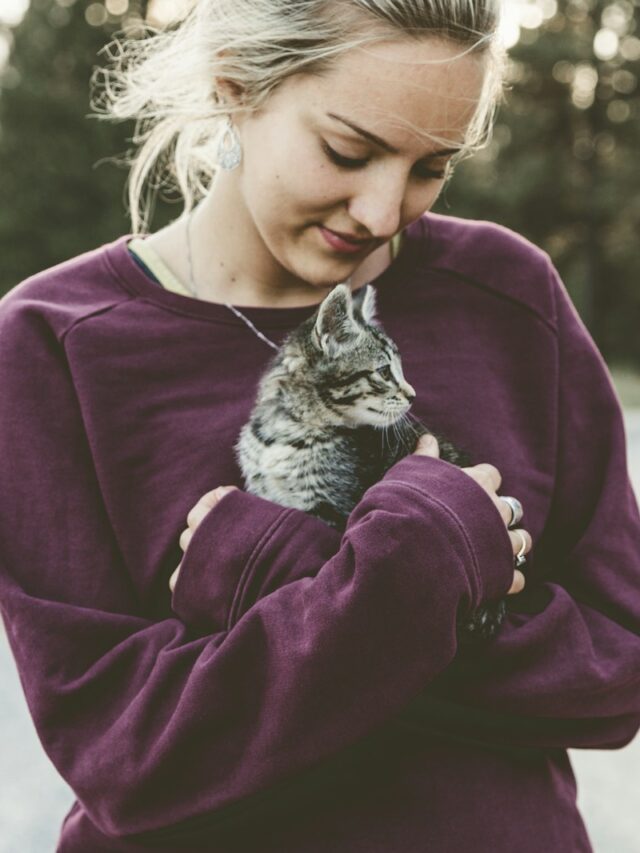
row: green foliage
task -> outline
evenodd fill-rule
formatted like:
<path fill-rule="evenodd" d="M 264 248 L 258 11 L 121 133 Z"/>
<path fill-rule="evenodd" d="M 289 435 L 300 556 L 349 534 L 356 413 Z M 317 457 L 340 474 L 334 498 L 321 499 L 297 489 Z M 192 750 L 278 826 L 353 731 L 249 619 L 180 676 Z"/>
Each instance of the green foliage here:
<path fill-rule="evenodd" d="M 520 42 L 510 52 L 509 87 L 491 146 L 472 160 L 461 163 L 436 209 L 452 215 L 497 221 L 528 237 L 551 255 L 598 344 L 608 359 L 640 366 L 640 172 L 640 98 L 637 91 L 640 72 L 640 4 L 619 0 L 599 3 L 594 0 L 560 0 L 557 13 L 536 30 L 523 30 Z M 594 51 L 594 38 L 600 29 L 616 34 L 620 46 L 612 59 L 599 58 Z"/>
<path fill-rule="evenodd" d="M 34 0 L 21 24 L 13 32 L 13 46 L 10 61 L 0 79 L 0 172 L 5 203 L 0 207 L 0 244 L 3 248 L 0 269 L 0 294 L 31 274 L 119 237 L 130 229 L 125 207 L 126 170 L 112 161 L 126 152 L 133 127 L 128 125 L 114 125 L 91 118 L 89 82 L 94 65 L 103 62 L 97 52 L 108 43 L 113 32 L 122 26 L 122 18 L 110 16 L 103 25 L 89 26 L 86 17 L 89 3 Z"/>

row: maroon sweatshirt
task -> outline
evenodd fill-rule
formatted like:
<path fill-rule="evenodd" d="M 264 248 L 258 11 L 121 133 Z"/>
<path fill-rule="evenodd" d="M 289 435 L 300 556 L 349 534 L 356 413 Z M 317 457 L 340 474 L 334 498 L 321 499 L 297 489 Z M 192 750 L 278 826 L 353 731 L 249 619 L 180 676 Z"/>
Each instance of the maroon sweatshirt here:
<path fill-rule="evenodd" d="M 299 853 L 571 853 L 591 850 L 576 804 L 576 787 L 566 747 L 617 749 L 631 740 L 640 726 L 640 519 L 628 476 L 622 415 L 605 366 L 546 254 L 497 225 L 427 214 L 408 228 L 400 257 L 376 280 L 380 321 L 400 347 L 406 378 L 418 391 L 413 412 L 427 424 L 503 474 L 501 494 L 519 497 L 534 544 L 524 593 L 509 597 L 509 616 L 495 641 L 457 649 L 455 623 L 483 602 L 505 595 L 513 580 L 513 555 L 505 525 L 488 494 L 463 471 L 439 459 L 411 456 L 395 465 L 355 508 L 343 535 L 304 514 L 239 491 L 226 496 L 203 520 L 189 545 L 173 597 L 167 582 L 183 555 L 178 542 L 191 506 L 217 485 L 243 484 L 232 450 L 271 352 L 228 308 L 164 290 L 129 254 L 126 237 L 40 274 L 17 286 L 0 303 L 0 599 L 4 621 L 36 731 L 49 757 L 78 797 L 62 826 L 59 852 L 127 851 Z M 245 310 L 258 329 L 277 341 L 314 311 L 313 307 Z"/>

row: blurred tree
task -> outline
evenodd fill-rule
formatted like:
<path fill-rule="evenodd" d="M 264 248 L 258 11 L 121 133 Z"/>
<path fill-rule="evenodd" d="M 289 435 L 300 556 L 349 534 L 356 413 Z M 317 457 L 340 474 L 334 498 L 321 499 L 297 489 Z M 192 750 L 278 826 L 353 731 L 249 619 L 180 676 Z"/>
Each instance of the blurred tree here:
<path fill-rule="evenodd" d="M 0 75 L 0 175 L 5 203 L 0 209 L 0 244 L 3 253 L 0 268 L 0 294 L 29 275 L 126 233 L 129 227 L 124 204 L 126 169 L 116 167 L 109 159 L 126 151 L 133 126 L 113 125 L 87 118 L 90 111 L 89 81 L 94 66 L 102 62 L 97 52 L 108 43 L 114 30 L 137 25 L 146 5 L 137 1 L 107 0 L 107 4 L 78 2 L 74 0 L 33 0 L 23 20 L 12 32 L 12 47 L 8 64 Z"/>
<path fill-rule="evenodd" d="M 500 222 L 524 235 L 550 253 L 603 354 L 611 361 L 640 363 L 640 167 L 640 99 L 637 88 L 640 71 L 640 3 L 627 0 L 532 0 L 529 5 L 539 10 L 536 28 L 523 28 L 519 42 L 511 49 L 508 73 L 510 86 L 504 108 L 500 111 L 492 144 L 478 156 L 461 164 L 436 209 L 449 214 Z"/>

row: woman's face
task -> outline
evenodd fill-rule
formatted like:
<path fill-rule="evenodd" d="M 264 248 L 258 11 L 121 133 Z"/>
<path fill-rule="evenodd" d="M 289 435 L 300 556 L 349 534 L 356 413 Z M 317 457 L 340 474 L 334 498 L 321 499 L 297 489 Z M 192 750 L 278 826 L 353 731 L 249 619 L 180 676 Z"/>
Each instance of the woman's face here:
<path fill-rule="evenodd" d="M 324 76 L 295 75 L 279 87 L 259 111 L 236 120 L 243 146 L 243 166 L 226 177 L 237 182 L 242 202 L 264 248 L 279 267 L 307 283 L 322 286 L 347 279 L 369 254 L 432 206 L 443 186 L 445 165 L 462 142 L 480 97 L 484 72 L 483 57 L 473 54 L 455 58 L 462 50 L 458 45 L 433 39 L 393 41 L 344 54 Z M 358 244 L 341 240 L 334 232 L 364 241 Z M 425 134 L 445 138 L 446 143 L 429 140 Z M 443 61 L 436 64 L 419 64 L 434 59 Z"/>

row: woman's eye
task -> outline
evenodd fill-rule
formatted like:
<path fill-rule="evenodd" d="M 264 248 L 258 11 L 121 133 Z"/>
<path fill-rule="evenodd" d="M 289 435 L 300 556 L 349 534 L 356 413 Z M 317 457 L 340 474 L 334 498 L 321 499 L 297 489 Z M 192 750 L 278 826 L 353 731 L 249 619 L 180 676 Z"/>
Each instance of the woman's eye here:
<path fill-rule="evenodd" d="M 323 140 L 322 147 L 330 161 L 341 168 L 353 170 L 363 168 L 369 162 L 369 158 L 351 158 L 343 156 L 336 151 Z M 439 169 L 422 165 L 418 165 L 415 170 L 416 176 L 421 180 L 441 180 L 447 177 L 453 169 L 448 162 L 443 168 Z"/>
<path fill-rule="evenodd" d="M 377 369 L 377 372 L 384 381 L 390 381 L 392 378 L 392 373 L 391 369 L 389 364 Z"/>
<path fill-rule="evenodd" d="M 441 180 L 447 177 L 453 169 L 448 163 L 444 168 L 440 169 L 429 168 L 425 166 L 419 166 L 416 170 L 417 177 L 422 180 L 433 180 L 431 179 Z"/>
<path fill-rule="evenodd" d="M 356 169 L 361 168 L 367 164 L 369 158 L 361 158 L 357 159 L 345 157 L 341 155 L 332 148 L 324 141 L 323 146 L 324 151 L 332 162 L 342 168 L 351 169 Z"/>

